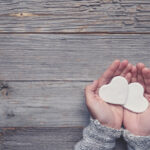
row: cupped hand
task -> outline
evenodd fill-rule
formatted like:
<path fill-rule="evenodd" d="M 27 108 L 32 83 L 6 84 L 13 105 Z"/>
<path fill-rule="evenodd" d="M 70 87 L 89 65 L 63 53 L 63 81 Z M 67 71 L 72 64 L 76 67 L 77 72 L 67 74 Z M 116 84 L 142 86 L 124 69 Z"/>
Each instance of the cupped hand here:
<path fill-rule="evenodd" d="M 98 93 L 98 89 L 105 84 L 108 84 L 114 76 L 120 76 L 118 75 L 125 77 L 129 82 L 131 79 L 131 73 L 130 73 L 132 66 L 130 63 L 129 65 L 127 60 L 125 60 L 121 62 L 119 60 L 115 60 L 110 66 L 99 79 L 93 82 L 92 84 L 88 85 L 85 89 L 86 103 L 89 110 L 93 118 L 96 119 L 102 124 L 109 127 L 117 129 L 120 129 L 122 125 L 123 117 L 123 110 L 122 106 L 110 104 L 106 103 L 104 100 L 99 97 Z"/>
<path fill-rule="evenodd" d="M 150 135 L 150 105 L 145 112 L 141 113 L 135 113 L 130 111 L 126 109 L 124 109 L 124 116 L 123 123 L 125 128 L 135 135 L 143 136 L 147 136 Z M 138 65 L 132 67 L 132 75 L 131 82 L 138 82 L 143 85 L 144 89 L 144 95 L 150 103 L 150 69 L 145 67 L 145 65 L 141 63 L 136 64 Z"/>

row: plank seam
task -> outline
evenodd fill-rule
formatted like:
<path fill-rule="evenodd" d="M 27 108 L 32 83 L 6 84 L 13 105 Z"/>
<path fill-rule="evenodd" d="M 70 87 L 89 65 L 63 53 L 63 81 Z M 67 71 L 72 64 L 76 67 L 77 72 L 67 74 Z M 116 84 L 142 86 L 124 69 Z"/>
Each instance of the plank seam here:
<path fill-rule="evenodd" d="M 82 35 L 87 34 L 92 35 L 90 34 L 96 35 L 98 35 L 101 34 L 99 35 L 103 34 L 101 35 L 105 34 L 109 34 L 107 35 L 112 34 L 145 34 L 143 35 L 148 34 L 150 34 L 150 32 L 0 32 L 0 34 L 81 34 Z"/>
<path fill-rule="evenodd" d="M 94 80 L 0 80 L 0 82 L 91 82 Z"/>

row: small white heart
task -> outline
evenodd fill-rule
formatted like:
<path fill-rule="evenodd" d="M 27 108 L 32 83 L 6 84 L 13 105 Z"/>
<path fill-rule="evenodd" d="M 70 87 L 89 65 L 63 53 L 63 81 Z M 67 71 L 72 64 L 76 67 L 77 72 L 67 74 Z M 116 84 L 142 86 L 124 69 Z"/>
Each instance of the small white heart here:
<path fill-rule="evenodd" d="M 128 83 L 126 79 L 120 76 L 116 76 L 118 77 L 114 77 L 110 83 L 106 85 L 103 85 L 99 90 L 99 95 L 104 101 L 109 103 L 122 105 L 122 106 L 131 111 L 138 113 L 144 112 L 147 108 L 149 106 L 149 102 L 147 100 L 143 95 L 144 91 L 143 86 L 137 82 L 133 83 L 132 83 L 128 85 Z"/>
<path fill-rule="evenodd" d="M 143 96 L 144 90 L 142 85 L 136 82 L 134 83 L 129 84 L 129 91 L 127 99 L 125 105 L 124 103 L 124 107 L 134 112 L 141 113 L 139 112 L 144 112 L 147 108 L 149 104 L 146 98 Z"/>
<path fill-rule="evenodd" d="M 117 77 L 114 77 L 110 83 L 106 85 L 103 85 L 99 90 L 99 96 L 106 102 L 114 104 L 118 104 L 122 105 L 125 104 L 127 96 L 128 96 L 128 83 L 126 79 L 120 76 L 115 76 Z"/>

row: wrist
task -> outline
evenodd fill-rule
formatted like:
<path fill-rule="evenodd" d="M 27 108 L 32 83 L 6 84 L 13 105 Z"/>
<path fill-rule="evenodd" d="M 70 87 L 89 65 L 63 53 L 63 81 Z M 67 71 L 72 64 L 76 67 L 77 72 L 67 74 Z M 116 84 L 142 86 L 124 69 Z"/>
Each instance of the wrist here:
<path fill-rule="evenodd" d="M 99 119 L 97 119 L 102 125 L 110 128 L 117 129 L 117 130 L 121 129 L 122 125 L 122 123 L 119 119 L 115 121 L 115 117 L 113 120 L 109 119 L 105 120 Z"/>
<path fill-rule="evenodd" d="M 93 119 L 91 116 L 90 120 L 93 125 L 94 123 L 95 128 L 96 127 L 98 133 L 99 131 L 105 133 L 107 135 L 109 135 L 109 137 L 114 136 L 120 137 L 120 136 L 122 132 L 122 128 L 118 129 L 113 128 L 109 126 L 104 125 L 101 123 L 96 119 Z"/>
<path fill-rule="evenodd" d="M 150 136 L 150 131 L 137 129 L 136 128 L 132 129 L 128 129 L 128 128 L 126 129 L 132 134 L 136 136 Z"/>
<path fill-rule="evenodd" d="M 110 128 L 117 129 L 117 130 L 121 129 L 121 125 L 108 123 L 102 123 L 100 122 L 102 125 Z"/>
<path fill-rule="evenodd" d="M 129 133 L 130 132 L 134 135 L 137 136 L 150 136 L 150 133 L 137 131 L 131 131 L 129 129 Z"/>

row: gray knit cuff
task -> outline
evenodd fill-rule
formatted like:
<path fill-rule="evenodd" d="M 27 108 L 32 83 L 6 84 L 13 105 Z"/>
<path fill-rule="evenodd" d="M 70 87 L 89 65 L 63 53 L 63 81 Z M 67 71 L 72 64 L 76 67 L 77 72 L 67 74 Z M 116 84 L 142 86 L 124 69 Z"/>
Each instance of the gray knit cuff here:
<path fill-rule="evenodd" d="M 138 136 L 134 135 L 130 132 L 128 130 L 124 130 L 123 135 L 124 138 L 128 145 L 129 150 L 146 150 L 150 149 L 150 136 Z"/>
<path fill-rule="evenodd" d="M 90 118 L 90 120 L 94 127 L 97 131 L 98 132 L 99 132 L 103 135 L 104 134 L 108 136 L 109 137 L 114 139 L 115 137 L 115 139 L 120 137 L 122 133 L 122 129 L 116 129 L 102 125 L 99 121 L 92 118 Z"/>
<path fill-rule="evenodd" d="M 75 146 L 75 150 L 107 150 L 111 150 L 115 147 L 116 143 L 116 138 L 119 138 L 121 136 L 122 130 L 122 129 L 119 130 L 111 128 L 104 126 L 97 120 L 95 120 L 91 118 L 90 120 L 90 124 L 85 128 L 84 127 L 83 134 L 83 139 L 76 144 Z"/>

